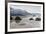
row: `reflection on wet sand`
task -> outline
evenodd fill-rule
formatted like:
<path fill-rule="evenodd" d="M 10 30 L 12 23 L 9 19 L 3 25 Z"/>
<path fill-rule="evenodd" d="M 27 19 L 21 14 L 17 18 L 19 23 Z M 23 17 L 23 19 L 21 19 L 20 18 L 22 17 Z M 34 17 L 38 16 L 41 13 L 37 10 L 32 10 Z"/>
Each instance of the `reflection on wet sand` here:
<path fill-rule="evenodd" d="M 36 28 L 40 27 L 40 22 L 42 21 L 37 21 L 31 20 L 24 19 L 20 20 L 11 20 L 10 23 L 10 27 L 11 29 L 18 28 Z"/>

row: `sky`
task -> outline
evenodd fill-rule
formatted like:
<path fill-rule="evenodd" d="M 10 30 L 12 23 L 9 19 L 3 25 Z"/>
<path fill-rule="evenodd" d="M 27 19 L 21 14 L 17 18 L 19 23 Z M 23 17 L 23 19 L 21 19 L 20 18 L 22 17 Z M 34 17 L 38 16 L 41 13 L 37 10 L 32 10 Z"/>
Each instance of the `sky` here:
<path fill-rule="evenodd" d="M 11 5 L 12 8 L 16 9 L 20 9 L 25 10 L 30 13 L 41 13 L 41 6 L 37 6 L 25 5 Z"/>

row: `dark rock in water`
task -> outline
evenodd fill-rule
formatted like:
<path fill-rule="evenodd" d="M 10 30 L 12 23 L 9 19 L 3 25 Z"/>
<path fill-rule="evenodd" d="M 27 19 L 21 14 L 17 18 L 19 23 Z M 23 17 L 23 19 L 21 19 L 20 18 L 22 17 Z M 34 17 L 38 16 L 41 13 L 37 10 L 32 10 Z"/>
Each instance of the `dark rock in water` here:
<path fill-rule="evenodd" d="M 16 20 L 23 20 L 21 18 L 17 16 L 15 19 Z"/>
<path fill-rule="evenodd" d="M 28 19 L 31 20 L 35 20 L 32 18 Z"/>
<path fill-rule="evenodd" d="M 12 20 L 12 17 L 10 15 L 10 20 Z"/>
<path fill-rule="evenodd" d="M 16 23 L 20 23 L 20 22 L 22 19 L 21 18 L 17 16 L 15 19 Z"/>
<path fill-rule="evenodd" d="M 36 21 L 41 21 L 41 18 L 36 18 L 35 22 Z"/>

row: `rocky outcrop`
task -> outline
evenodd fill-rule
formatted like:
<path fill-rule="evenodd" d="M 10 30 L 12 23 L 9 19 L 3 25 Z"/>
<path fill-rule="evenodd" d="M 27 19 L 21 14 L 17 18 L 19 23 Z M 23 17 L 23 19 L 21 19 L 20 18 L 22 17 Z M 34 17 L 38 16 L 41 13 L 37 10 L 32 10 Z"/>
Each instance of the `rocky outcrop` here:
<path fill-rule="evenodd" d="M 21 18 L 17 16 L 15 19 L 16 20 L 23 20 Z"/>
<path fill-rule="evenodd" d="M 35 20 L 32 18 L 28 19 L 31 20 Z"/>
<path fill-rule="evenodd" d="M 41 18 L 36 18 L 35 21 L 41 21 Z"/>

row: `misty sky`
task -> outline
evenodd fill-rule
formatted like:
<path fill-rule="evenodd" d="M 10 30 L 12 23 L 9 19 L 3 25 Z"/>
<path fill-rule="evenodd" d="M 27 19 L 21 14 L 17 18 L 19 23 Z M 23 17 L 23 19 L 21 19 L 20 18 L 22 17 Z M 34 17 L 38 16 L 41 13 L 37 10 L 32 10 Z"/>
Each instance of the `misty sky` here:
<path fill-rule="evenodd" d="M 25 10 L 30 13 L 41 13 L 41 6 L 37 6 L 25 5 L 12 5 L 11 7 L 15 9 L 20 9 Z"/>

